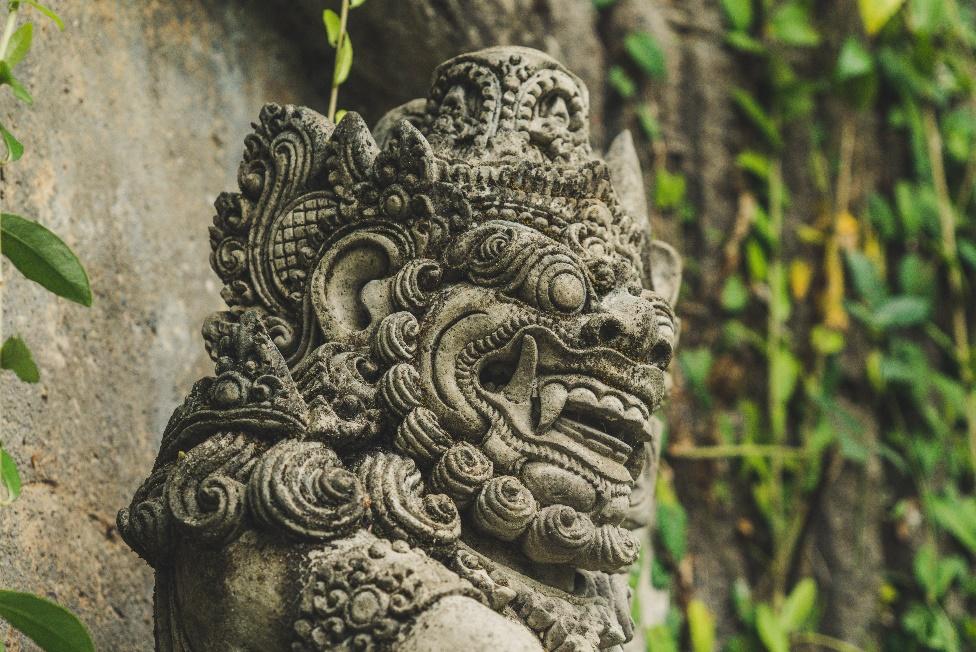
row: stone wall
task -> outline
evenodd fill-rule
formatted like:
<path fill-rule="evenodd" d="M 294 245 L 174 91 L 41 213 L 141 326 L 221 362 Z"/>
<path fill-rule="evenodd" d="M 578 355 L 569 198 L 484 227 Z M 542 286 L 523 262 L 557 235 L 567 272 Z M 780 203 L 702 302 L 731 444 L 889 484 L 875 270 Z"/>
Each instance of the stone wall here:
<path fill-rule="evenodd" d="M 233 189 L 244 136 L 264 101 L 296 102 L 323 109 L 328 62 L 303 69 L 303 57 L 269 3 L 210 0 L 60 1 L 50 2 L 67 22 L 63 33 L 38 16 L 33 49 L 19 71 L 36 100 L 33 108 L 19 104 L 3 88 L 0 117 L 28 148 L 23 159 L 0 171 L 3 210 L 35 218 L 61 235 L 78 254 L 90 274 L 95 302 L 90 310 L 59 299 L 23 278 L 3 260 L 3 332 L 22 335 L 33 351 L 41 371 L 41 383 L 28 386 L 6 371 L 2 376 L 2 440 L 21 468 L 24 485 L 22 499 L 0 513 L 0 587 L 36 592 L 68 605 L 90 626 L 100 651 L 152 649 L 151 572 L 118 538 L 113 521 L 149 468 L 167 419 L 195 379 L 211 371 L 198 331 L 205 314 L 220 307 L 217 279 L 208 267 L 208 226 L 216 193 Z M 0 624 L 0 638 L 12 652 L 30 647 Z"/>

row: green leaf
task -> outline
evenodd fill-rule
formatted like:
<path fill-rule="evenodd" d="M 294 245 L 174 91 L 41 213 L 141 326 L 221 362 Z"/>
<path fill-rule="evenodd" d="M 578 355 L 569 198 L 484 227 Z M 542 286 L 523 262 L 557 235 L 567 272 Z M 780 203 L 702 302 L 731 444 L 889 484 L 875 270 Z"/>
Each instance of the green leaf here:
<path fill-rule="evenodd" d="M 684 199 L 686 190 L 686 181 L 684 176 L 679 173 L 672 174 L 662 167 L 657 170 L 655 179 L 654 192 L 655 205 L 659 208 L 665 210 L 674 209 L 678 207 Z"/>
<path fill-rule="evenodd" d="M 897 219 L 894 213 L 886 201 L 879 194 L 873 193 L 868 197 L 868 214 L 874 227 L 876 228 L 883 239 L 887 241 L 891 240 L 896 236 L 898 225 Z"/>
<path fill-rule="evenodd" d="M 18 160 L 22 157 L 24 150 L 23 145 L 15 138 L 13 134 L 6 129 L 4 125 L 0 124 L 0 135 L 6 148 L 6 160 L 13 162 Z"/>
<path fill-rule="evenodd" d="M 811 329 L 810 338 L 811 344 L 816 351 L 825 356 L 833 355 L 842 351 L 846 343 L 845 336 L 840 332 L 826 327 L 822 325 L 816 325 Z"/>
<path fill-rule="evenodd" d="M 790 652 L 788 636 L 787 632 L 783 630 L 778 620 L 774 615 L 769 605 L 765 603 L 760 603 L 756 609 L 756 626 L 759 637 L 768 652 Z"/>
<path fill-rule="evenodd" d="M 873 262 L 862 253 L 858 251 L 851 250 L 846 253 L 846 259 L 851 276 L 852 283 L 859 294 L 869 306 L 876 306 L 887 296 L 887 290 L 883 280 Z"/>
<path fill-rule="evenodd" d="M 726 43 L 735 49 L 753 54 L 762 54 L 766 52 L 766 46 L 759 40 L 744 32 L 728 32 L 725 37 Z"/>
<path fill-rule="evenodd" d="M 645 635 L 647 650 L 655 652 L 679 652 L 678 643 L 670 629 L 666 624 L 660 624 L 648 629 Z"/>
<path fill-rule="evenodd" d="M 92 298 L 88 277 L 76 256 L 58 236 L 38 223 L 13 214 L 3 213 L 0 217 L 0 249 L 25 277 L 38 283 L 55 294 L 86 306 L 91 306 Z"/>
<path fill-rule="evenodd" d="M 925 297 L 934 296 L 935 290 L 935 271 L 933 265 L 917 254 L 912 253 L 902 258 L 898 270 L 899 286 L 903 293 Z"/>
<path fill-rule="evenodd" d="M 337 109 L 334 119 L 335 124 L 340 123 L 344 117 L 348 112 L 346 109 Z"/>
<path fill-rule="evenodd" d="M 34 8 L 40 12 L 55 23 L 59 30 L 64 31 L 64 24 L 62 20 L 54 11 L 34 0 L 21 0 L 26 4 Z"/>
<path fill-rule="evenodd" d="M 692 599 L 687 606 L 687 614 L 689 631 L 692 652 L 713 652 L 715 645 L 715 617 L 702 600 Z"/>
<path fill-rule="evenodd" d="M 33 24 L 28 22 L 20 26 L 13 34 L 7 46 L 6 54 L 3 58 L 12 69 L 24 58 L 29 51 L 32 43 Z"/>
<path fill-rule="evenodd" d="M 5 590 L 0 590 L 0 617 L 36 643 L 46 652 L 95 652 L 94 644 L 86 628 L 75 615 L 60 605 L 35 595 Z"/>
<path fill-rule="evenodd" d="M 687 527 L 687 515 L 683 507 L 678 503 L 668 503 L 660 502 L 657 508 L 657 533 L 664 547 L 675 562 L 680 561 L 685 555 L 687 543 L 686 533 Z"/>
<path fill-rule="evenodd" d="M 353 9 L 358 7 L 365 3 L 366 0 L 351 0 L 350 3 L 350 9 Z"/>
<path fill-rule="evenodd" d="M 15 501 L 19 496 L 21 492 L 21 481 L 17 467 L 12 457 L 0 445 L 0 488 L 2 488 L 2 493 L 0 493 L 0 506 L 8 505 Z"/>
<path fill-rule="evenodd" d="M 631 58 L 644 72 L 653 78 L 663 79 L 666 75 L 665 56 L 653 37 L 648 32 L 634 32 L 627 35 L 624 40 L 624 47 Z"/>
<path fill-rule="evenodd" d="M 874 325 L 881 330 L 919 325 L 927 320 L 930 310 L 930 301 L 924 297 L 904 295 L 889 298 L 879 305 L 873 315 Z"/>
<path fill-rule="evenodd" d="M 20 337 L 12 336 L 5 341 L 0 349 L 0 368 L 11 370 L 24 382 L 35 383 L 39 381 L 39 371 L 25 342 Z"/>
<path fill-rule="evenodd" d="M 976 556 L 976 497 L 968 497 L 955 499 L 939 498 L 931 500 L 928 505 L 928 509 L 934 521 L 942 528 L 954 536 L 972 555 Z"/>
<path fill-rule="evenodd" d="M 780 624 L 788 632 L 796 631 L 802 628 L 811 618 L 816 601 L 817 589 L 815 581 L 810 578 L 804 578 L 797 583 L 784 602 L 779 615 Z"/>
<path fill-rule="evenodd" d="M 773 350 L 770 365 L 770 375 L 772 379 L 772 386 L 775 390 L 777 400 L 784 403 L 789 400 L 795 390 L 801 369 L 799 362 L 789 350 L 784 347 Z"/>
<path fill-rule="evenodd" d="M 782 138 L 775 122 L 766 112 L 754 97 L 744 89 L 736 88 L 731 91 L 733 100 L 743 112 L 760 131 L 774 148 L 779 148 L 782 144 Z"/>
<path fill-rule="evenodd" d="M 685 348 L 679 355 L 680 366 L 687 381 L 701 402 L 708 404 L 710 401 L 707 384 L 713 362 L 713 356 L 711 351 L 703 346 L 695 348 Z"/>
<path fill-rule="evenodd" d="M 341 26 L 340 17 L 336 12 L 330 9 L 325 9 L 323 12 L 323 20 L 327 35 L 327 39 L 330 45 L 334 48 L 337 46 Z"/>
<path fill-rule="evenodd" d="M 636 110 L 636 115 L 642 130 L 647 138 L 653 142 L 661 139 L 661 128 L 657 119 L 649 107 L 642 103 Z"/>
<path fill-rule="evenodd" d="M 353 58 L 353 51 L 350 37 L 346 33 L 337 52 L 333 82 L 336 86 L 340 85 L 346 81 L 350 72 Z"/>
<path fill-rule="evenodd" d="M 947 16 L 945 0 L 909 0 L 909 23 L 916 34 L 927 37 L 933 35 L 945 23 Z"/>
<path fill-rule="evenodd" d="M 723 286 L 720 297 L 722 307 L 729 312 L 736 313 L 742 310 L 747 304 L 749 297 L 749 289 L 738 274 L 734 274 L 729 276 Z"/>
<path fill-rule="evenodd" d="M 844 81 L 861 78 L 872 73 L 874 69 L 874 63 L 870 53 L 856 37 L 848 37 L 845 41 L 839 54 L 836 71 L 837 80 Z"/>
<path fill-rule="evenodd" d="M 872 36 L 878 33 L 890 19 L 900 8 L 904 4 L 905 0 L 858 0 L 858 4 L 861 17 L 867 33 Z"/>
<path fill-rule="evenodd" d="M 618 0 L 592 0 L 593 6 L 598 10 L 607 8 L 614 4 Z"/>
<path fill-rule="evenodd" d="M 623 68 L 615 65 L 610 68 L 607 79 L 610 86 L 624 99 L 630 99 L 636 92 L 637 88 L 636 84 L 633 80 Z"/>
<path fill-rule="evenodd" d="M 763 181 L 768 181 L 771 165 L 769 158 L 765 155 L 752 150 L 745 150 L 736 157 L 736 163 L 743 169 L 753 174 L 759 179 Z"/>
<path fill-rule="evenodd" d="M 743 31 L 748 30 L 752 23 L 753 19 L 753 13 L 752 0 L 721 0 L 722 7 L 729 22 L 734 30 Z"/>
<path fill-rule="evenodd" d="M 771 19 L 770 28 L 772 36 L 785 44 L 797 47 L 810 47 L 818 45 L 820 41 L 820 35 L 811 23 L 808 10 L 798 2 L 792 1 L 784 4 L 776 10 Z"/>
<path fill-rule="evenodd" d="M 10 86 L 13 94 L 16 98 L 28 104 L 32 104 L 33 100 L 29 93 L 13 75 L 10 66 L 6 61 L 0 60 L 0 86 L 5 84 Z"/>

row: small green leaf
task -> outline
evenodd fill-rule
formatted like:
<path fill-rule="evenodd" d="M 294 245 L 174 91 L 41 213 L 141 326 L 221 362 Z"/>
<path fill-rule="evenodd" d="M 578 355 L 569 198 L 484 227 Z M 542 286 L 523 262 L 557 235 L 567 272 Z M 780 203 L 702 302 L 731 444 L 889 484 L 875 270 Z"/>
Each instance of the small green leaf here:
<path fill-rule="evenodd" d="M 811 329 L 810 338 L 811 346 L 822 355 L 833 355 L 843 350 L 846 341 L 844 335 L 840 332 L 826 327 L 822 325 L 816 325 Z"/>
<path fill-rule="evenodd" d="M 614 4 L 618 0 L 592 0 L 593 6 L 599 10 L 607 8 Z"/>
<path fill-rule="evenodd" d="M 740 88 L 736 88 L 732 90 L 732 98 L 743 112 L 762 133 L 773 147 L 779 148 L 782 144 L 782 138 L 775 122 L 750 93 Z"/>
<path fill-rule="evenodd" d="M 6 148 L 6 160 L 11 162 L 19 160 L 22 156 L 24 151 L 23 145 L 16 139 L 12 133 L 7 130 L 3 124 L 0 124 L 0 135 Z"/>
<path fill-rule="evenodd" d="M 610 68 L 607 79 L 610 86 L 624 99 L 629 99 L 635 95 L 637 88 L 636 84 L 627 72 L 622 67 L 614 65 Z"/>
<path fill-rule="evenodd" d="M 662 134 L 659 122 L 649 107 L 644 104 L 640 104 L 636 110 L 636 115 L 642 130 L 647 138 L 653 142 L 659 140 Z"/>
<path fill-rule="evenodd" d="M 34 0 L 21 0 L 26 4 L 33 7 L 55 23 L 59 30 L 64 31 L 64 24 L 62 20 L 54 11 Z"/>
<path fill-rule="evenodd" d="M 871 55 L 861 42 L 854 37 L 847 37 L 838 56 L 836 75 L 838 80 L 843 81 L 860 78 L 872 73 L 874 69 L 874 63 Z"/>
<path fill-rule="evenodd" d="M 810 578 L 805 578 L 797 583 L 784 602 L 779 616 L 782 627 L 788 632 L 796 631 L 803 627 L 809 620 L 813 613 L 813 609 L 816 603 L 817 589 L 815 581 Z"/>
<path fill-rule="evenodd" d="M 337 46 L 341 25 L 340 17 L 336 12 L 330 9 L 325 9 L 323 12 L 323 21 L 326 29 L 328 43 L 334 48 Z"/>
<path fill-rule="evenodd" d="M 929 511 L 934 521 L 941 527 L 953 535 L 972 555 L 976 556 L 976 497 L 954 499 L 940 498 L 932 500 L 928 505 Z"/>
<path fill-rule="evenodd" d="M 785 44 L 797 47 L 810 47 L 818 45 L 821 37 L 811 23 L 808 10 L 801 4 L 795 1 L 791 1 L 784 4 L 776 10 L 771 19 L 770 29 L 773 36 Z"/>
<path fill-rule="evenodd" d="M 736 163 L 743 169 L 753 174 L 762 181 L 767 181 L 769 177 L 769 173 L 771 168 L 771 164 L 768 157 L 758 152 L 751 150 L 745 150 L 736 157 Z"/>
<path fill-rule="evenodd" d="M 676 640 L 669 627 L 665 624 L 660 624 L 648 629 L 645 635 L 647 650 L 655 652 L 678 652 L 679 648 Z"/>
<path fill-rule="evenodd" d="M 747 32 L 734 31 L 726 34 L 725 39 L 726 43 L 737 50 L 754 54 L 762 54 L 766 51 L 766 47 L 762 42 L 746 33 Z"/>
<path fill-rule="evenodd" d="M 17 467 L 12 457 L 0 445 L 0 488 L 2 488 L 2 492 L 0 492 L 0 506 L 8 505 L 15 501 L 19 496 L 21 492 L 21 481 Z"/>
<path fill-rule="evenodd" d="M 333 82 L 336 86 L 340 85 L 346 81 L 350 73 L 353 57 L 353 49 L 349 35 L 345 34 L 339 47 L 337 52 Z"/>
<path fill-rule="evenodd" d="M 760 603 L 756 609 L 756 626 L 759 637 L 768 652 L 790 652 L 788 636 L 787 632 L 783 630 L 779 622 L 774 615 L 769 605 L 765 603 Z"/>
<path fill-rule="evenodd" d="M 722 7 L 728 20 L 733 29 L 741 31 L 748 30 L 752 23 L 753 17 L 753 13 L 752 0 L 721 0 Z"/>
<path fill-rule="evenodd" d="M 713 652 L 715 645 L 715 617 L 702 600 L 692 599 L 687 606 L 687 615 L 692 652 Z"/>
<path fill-rule="evenodd" d="M 358 7 L 365 3 L 366 0 L 350 0 L 350 9 L 353 9 Z"/>
<path fill-rule="evenodd" d="M 341 122 L 343 118 L 348 112 L 346 109 L 337 109 L 334 120 L 335 124 L 337 124 Z"/>
<path fill-rule="evenodd" d="M 653 37 L 648 32 L 636 32 L 626 35 L 623 46 L 631 58 L 643 71 L 653 78 L 663 79 L 666 75 L 665 59 L 664 54 Z"/>
<path fill-rule="evenodd" d="M 20 26 L 13 34 L 7 46 L 6 54 L 3 58 L 12 69 L 24 58 L 29 51 L 32 43 L 33 24 L 28 22 Z"/>
<path fill-rule="evenodd" d="M 720 299 L 722 307 L 729 312 L 736 313 L 742 310 L 746 305 L 749 299 L 749 289 L 738 274 L 733 274 L 727 278 L 720 295 Z"/>
<path fill-rule="evenodd" d="M 846 259 L 851 276 L 851 280 L 858 293 L 870 307 L 877 306 L 887 295 L 887 289 L 875 264 L 861 252 L 852 250 L 846 253 Z"/>
<path fill-rule="evenodd" d="M 39 372 L 29 349 L 24 341 L 20 337 L 12 336 L 7 338 L 0 349 L 0 368 L 11 370 L 24 382 L 35 383 L 39 381 Z"/>
<path fill-rule="evenodd" d="M 905 0 L 858 0 L 858 4 L 862 20 L 864 24 L 866 32 L 872 36 L 878 33 L 890 19 L 900 8 L 904 4 Z"/>
<path fill-rule="evenodd" d="M 874 325 L 881 330 L 919 325 L 927 320 L 930 310 L 930 303 L 927 298 L 916 296 L 903 295 L 889 298 L 879 305 L 873 315 Z"/>
<path fill-rule="evenodd" d="M 655 205 L 659 208 L 665 210 L 677 208 L 684 199 L 686 190 L 686 181 L 684 176 L 679 173 L 672 174 L 662 167 L 658 169 L 655 179 L 654 191 Z"/>
<path fill-rule="evenodd" d="M 663 502 L 658 504 L 656 517 L 657 521 L 657 533 L 664 547 L 675 562 L 680 561 L 685 555 L 687 544 L 687 515 L 683 507 L 677 502 L 672 504 Z"/>
<path fill-rule="evenodd" d="M 5 590 L 0 590 L 0 617 L 40 646 L 46 652 L 95 652 L 94 644 L 86 628 L 76 616 L 60 605 L 35 595 Z"/>
<path fill-rule="evenodd" d="M 0 249 L 24 276 L 38 283 L 53 293 L 86 306 L 90 306 L 92 301 L 91 291 L 87 274 L 75 255 L 59 237 L 38 223 L 13 214 L 3 213 L 0 217 Z"/>

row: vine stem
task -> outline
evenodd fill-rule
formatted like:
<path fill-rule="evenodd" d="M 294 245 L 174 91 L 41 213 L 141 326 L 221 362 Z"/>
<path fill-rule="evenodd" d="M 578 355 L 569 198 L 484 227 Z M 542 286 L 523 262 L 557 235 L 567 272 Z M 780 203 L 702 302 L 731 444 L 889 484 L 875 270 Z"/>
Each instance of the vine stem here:
<path fill-rule="evenodd" d="M 792 642 L 803 644 L 809 644 L 837 652 L 864 652 L 861 648 L 841 640 L 823 634 L 811 632 L 796 632 L 791 635 Z"/>
<path fill-rule="evenodd" d="M 17 18 L 19 11 L 19 3 L 13 4 L 7 16 L 2 37 L 0 40 L 0 60 L 6 59 L 9 43 L 15 30 Z"/>
<path fill-rule="evenodd" d="M 792 458 L 808 456 L 808 452 L 802 449 L 784 446 L 772 445 L 742 444 L 738 445 L 722 445 L 689 447 L 685 448 L 676 447 L 668 449 L 668 455 L 675 458 L 699 460 L 744 457 Z"/>
<path fill-rule="evenodd" d="M 923 121 L 935 192 L 937 197 L 943 254 L 947 268 L 952 310 L 952 331 L 955 348 L 955 356 L 960 369 L 960 378 L 966 391 L 965 413 L 971 468 L 976 474 L 976 397 L 970 345 L 964 303 L 964 281 L 955 237 L 956 218 L 947 183 L 943 160 L 943 145 L 934 108 L 925 107 Z"/>
<path fill-rule="evenodd" d="M 337 110 L 337 102 L 339 85 L 336 80 L 339 63 L 339 55 L 346 36 L 347 24 L 349 8 L 349 0 L 342 0 L 341 7 L 339 33 L 337 39 L 335 51 L 336 53 L 336 59 L 333 73 L 330 97 L 327 117 L 330 122 L 334 122 L 334 118 Z"/>

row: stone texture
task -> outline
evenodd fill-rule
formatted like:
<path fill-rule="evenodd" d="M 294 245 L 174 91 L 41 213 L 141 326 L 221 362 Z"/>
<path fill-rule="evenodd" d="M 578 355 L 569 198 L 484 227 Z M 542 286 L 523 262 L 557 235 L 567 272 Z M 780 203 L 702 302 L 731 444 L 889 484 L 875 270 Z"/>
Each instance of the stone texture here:
<path fill-rule="evenodd" d="M 151 650 L 151 572 L 120 540 L 114 526 L 115 511 L 127 502 L 152 459 L 168 416 L 194 379 L 206 370 L 207 357 L 198 335 L 204 317 L 218 306 L 218 280 L 208 268 L 207 226 L 215 193 L 233 183 L 243 135 L 262 104 L 271 99 L 323 106 L 323 74 L 315 76 L 303 67 L 297 50 L 283 37 L 272 8 L 261 2 L 165 1 L 101 2 L 51 2 L 68 24 L 63 34 L 39 17 L 32 51 L 22 65 L 21 76 L 35 97 L 34 107 L 24 107 L 3 90 L 0 118 L 26 144 L 25 158 L 0 170 L 3 209 L 38 219 L 62 236 L 80 256 L 91 277 L 95 303 L 90 310 L 58 299 L 23 278 L 3 259 L 3 331 L 22 335 L 33 350 L 42 373 L 39 385 L 25 385 L 6 372 L 2 378 L 3 442 L 20 466 L 25 484 L 21 500 L 0 512 L 0 586 L 41 593 L 69 605 L 90 625 L 100 650 Z M 11 651 L 25 649 L 23 641 L 0 625 L 0 637 Z"/>

